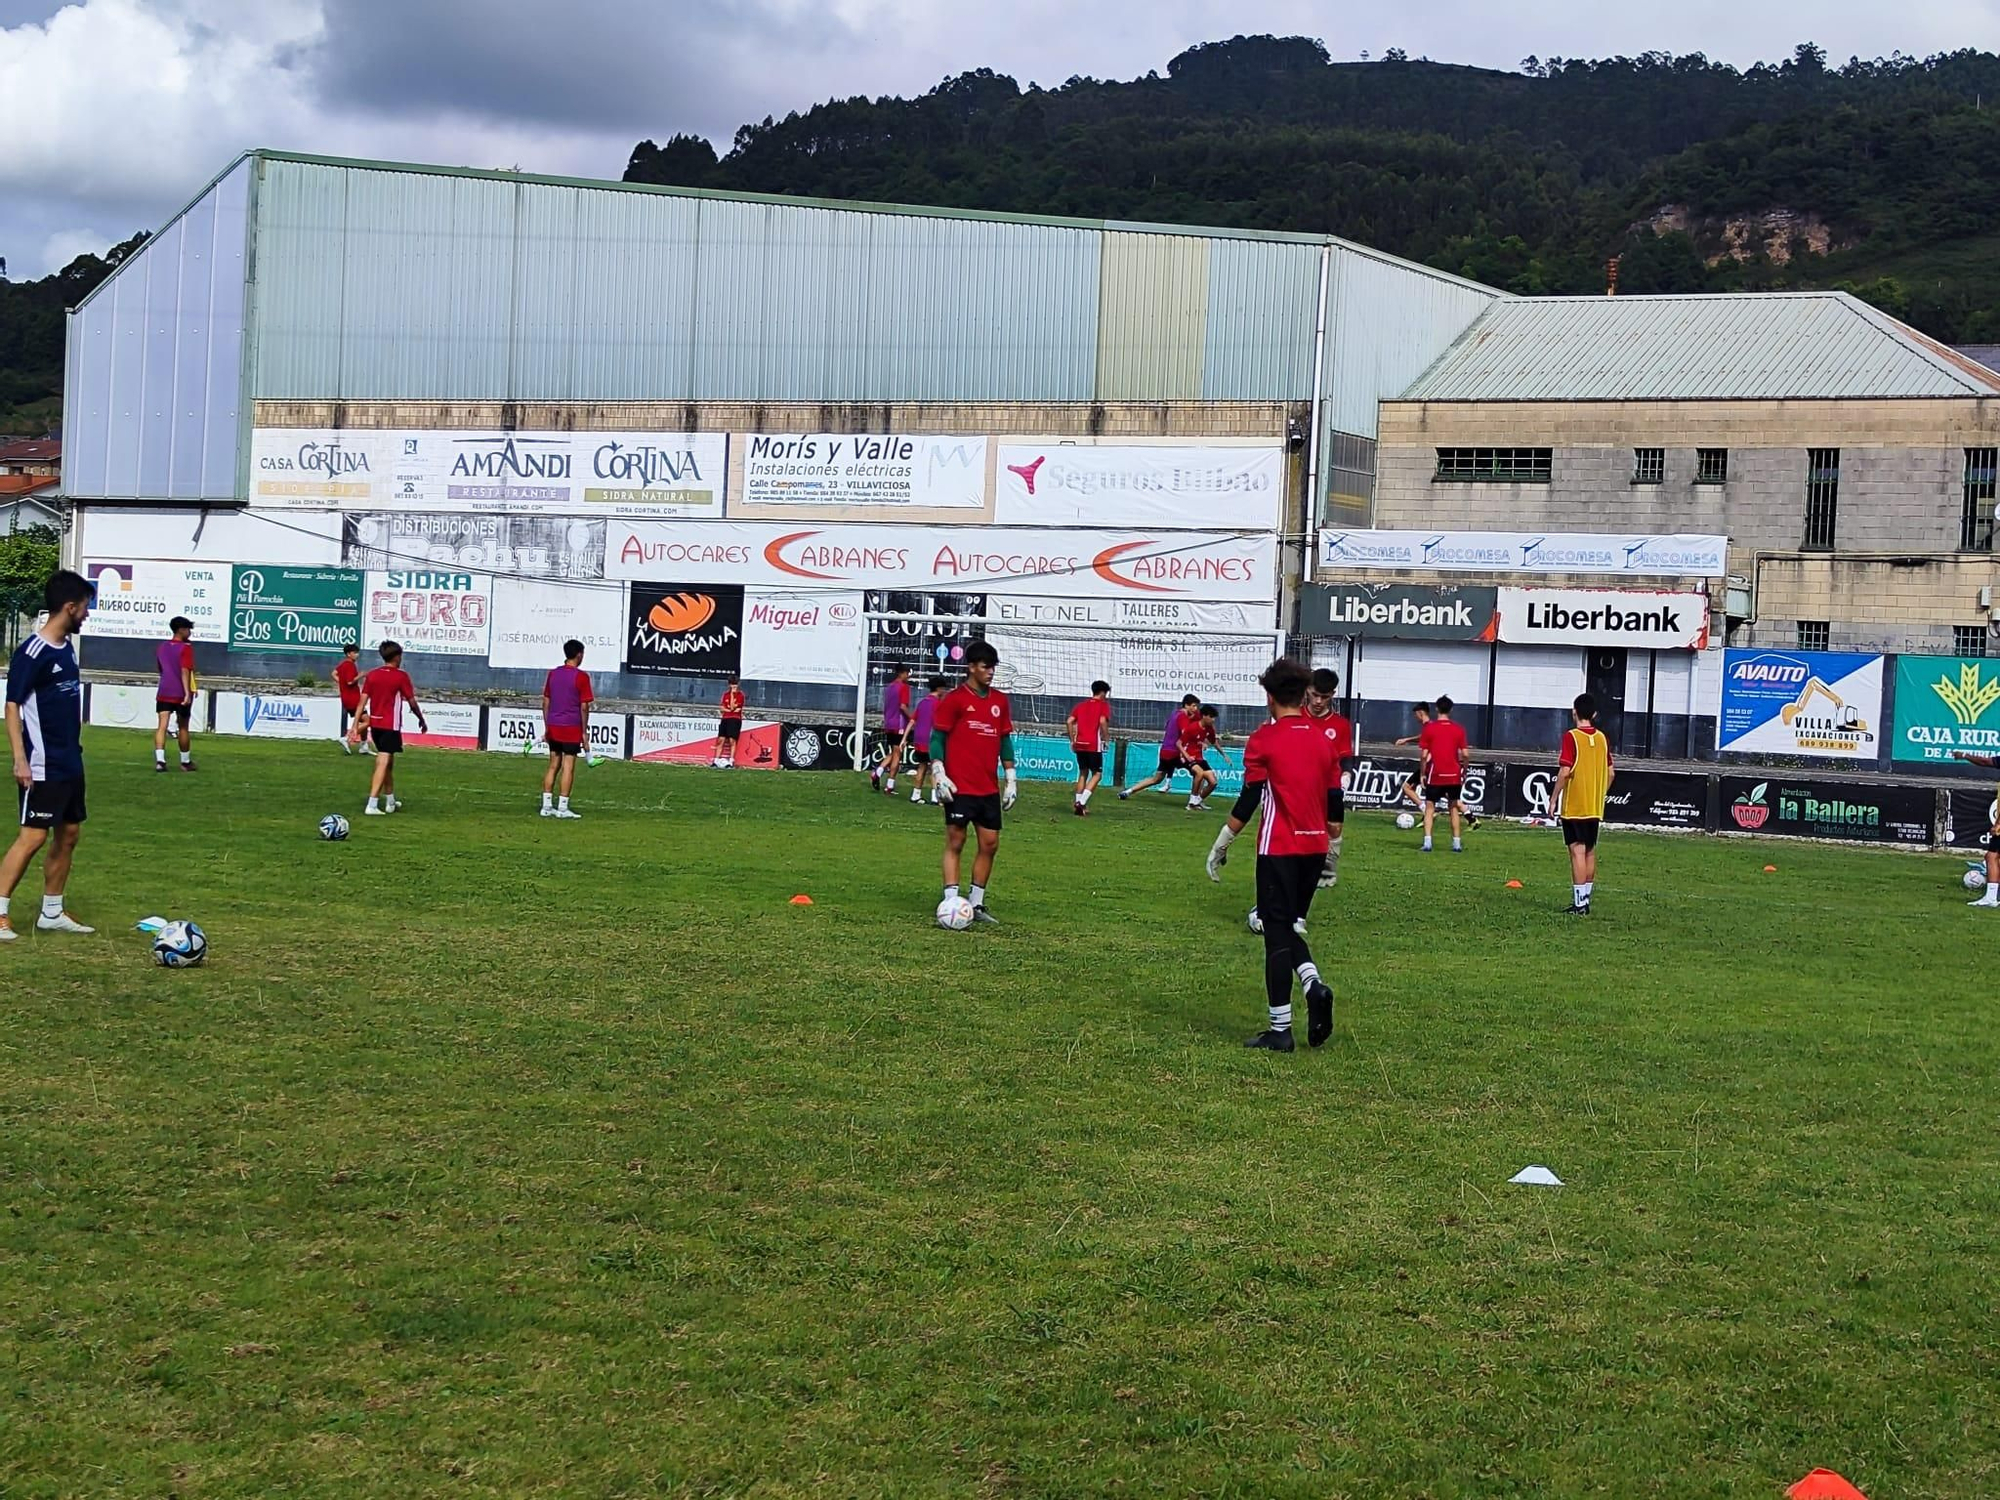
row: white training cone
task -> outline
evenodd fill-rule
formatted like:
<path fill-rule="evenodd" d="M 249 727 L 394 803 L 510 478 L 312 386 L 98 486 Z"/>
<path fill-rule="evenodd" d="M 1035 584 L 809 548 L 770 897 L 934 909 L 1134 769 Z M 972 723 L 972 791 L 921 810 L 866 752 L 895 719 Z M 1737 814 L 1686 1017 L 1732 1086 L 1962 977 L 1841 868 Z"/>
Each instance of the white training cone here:
<path fill-rule="evenodd" d="M 1564 1185 L 1561 1179 L 1546 1167 L 1538 1165 L 1531 1165 L 1524 1168 L 1512 1177 L 1508 1182 L 1516 1184 L 1552 1186 L 1560 1187 Z"/>

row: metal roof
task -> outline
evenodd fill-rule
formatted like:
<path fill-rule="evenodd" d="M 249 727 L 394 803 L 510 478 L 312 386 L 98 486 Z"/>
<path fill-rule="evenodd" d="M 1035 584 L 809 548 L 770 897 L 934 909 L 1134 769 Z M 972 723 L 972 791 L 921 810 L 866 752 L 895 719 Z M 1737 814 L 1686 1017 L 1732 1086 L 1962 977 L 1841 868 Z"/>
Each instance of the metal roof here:
<path fill-rule="evenodd" d="M 1397 399 L 1408 401 L 1752 400 L 1975 397 L 2000 395 L 2000 376 L 1844 292 L 1810 292 L 1510 299 L 1493 302 L 1442 357 Z"/>

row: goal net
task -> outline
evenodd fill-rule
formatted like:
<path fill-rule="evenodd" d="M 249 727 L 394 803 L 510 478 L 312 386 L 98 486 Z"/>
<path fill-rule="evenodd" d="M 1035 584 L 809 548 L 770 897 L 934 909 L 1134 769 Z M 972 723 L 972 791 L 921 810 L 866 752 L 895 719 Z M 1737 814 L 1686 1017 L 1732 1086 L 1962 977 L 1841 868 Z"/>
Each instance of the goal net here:
<path fill-rule="evenodd" d="M 866 655 L 855 706 L 855 740 L 867 750 L 855 759 L 865 770 L 880 762 L 884 689 L 898 668 L 910 669 L 914 704 L 934 677 L 954 686 L 963 678 L 965 648 L 982 639 L 994 647 L 1000 659 L 994 681 L 1008 695 L 1017 732 L 1060 736 L 1071 710 L 1101 680 L 1110 684 L 1115 738 L 1155 742 L 1167 715 L 1190 692 L 1219 707 L 1223 731 L 1243 735 L 1266 717 L 1266 699 L 1256 679 L 1284 649 L 1285 635 L 1275 629 L 1225 628 L 1164 624 L 1107 624 L 1065 619 L 996 619 L 983 614 L 868 613 Z M 1253 611 L 1220 605 L 1225 618 L 1248 616 Z"/>

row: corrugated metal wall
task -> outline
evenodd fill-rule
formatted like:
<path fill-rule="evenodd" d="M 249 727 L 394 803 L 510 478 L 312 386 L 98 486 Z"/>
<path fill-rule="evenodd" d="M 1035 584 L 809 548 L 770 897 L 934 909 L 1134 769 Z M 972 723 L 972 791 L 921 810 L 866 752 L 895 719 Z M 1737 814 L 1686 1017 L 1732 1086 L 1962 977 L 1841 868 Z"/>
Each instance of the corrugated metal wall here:
<path fill-rule="evenodd" d="M 1405 389 L 1441 355 L 1499 293 L 1443 277 L 1419 274 L 1392 260 L 1345 245 L 1335 245 L 1329 283 L 1327 340 L 1323 390 L 1329 428 L 1372 438 L 1376 435 L 1376 403 Z"/>
<path fill-rule="evenodd" d="M 64 419 L 65 492 L 77 499 L 188 499 L 229 497 L 237 492 L 245 299 L 245 271 L 250 163 L 243 160 L 151 239 L 74 312 L 67 325 Z"/>

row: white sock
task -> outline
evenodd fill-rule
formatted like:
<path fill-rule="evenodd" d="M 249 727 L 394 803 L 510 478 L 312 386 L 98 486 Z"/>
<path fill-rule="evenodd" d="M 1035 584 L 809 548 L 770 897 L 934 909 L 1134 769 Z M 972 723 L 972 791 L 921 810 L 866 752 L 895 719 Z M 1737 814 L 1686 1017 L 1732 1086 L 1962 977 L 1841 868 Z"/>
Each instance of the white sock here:
<path fill-rule="evenodd" d="M 1295 972 L 1302 986 L 1309 987 L 1321 979 L 1315 963 L 1308 961 L 1296 967 Z"/>
<path fill-rule="evenodd" d="M 44 919 L 53 919 L 63 914 L 64 899 L 63 895 L 49 895 L 45 894 L 42 899 L 41 906 L 41 914 Z"/>
<path fill-rule="evenodd" d="M 1422 848 L 1429 851 L 1432 847 L 1432 839 L 1427 835 L 1422 842 Z"/>
<path fill-rule="evenodd" d="M 1581 887 L 1582 899 L 1583 904 L 1588 904 L 1591 899 L 1594 886 L 1594 881 L 1583 883 Z"/>
<path fill-rule="evenodd" d="M 920 804 L 923 796 L 923 791 L 921 787 L 913 789 L 909 800 L 914 804 Z"/>
<path fill-rule="evenodd" d="M 1458 837 L 1454 837 L 1452 841 L 1452 850 L 1457 851 L 1462 849 L 1462 840 Z"/>
<path fill-rule="evenodd" d="M 969 897 L 971 904 L 977 907 L 984 904 L 985 888 L 981 885 L 975 884 L 970 887 Z"/>
<path fill-rule="evenodd" d="M 892 776 L 884 784 L 887 792 L 893 794 L 896 788 L 895 780 Z"/>
<path fill-rule="evenodd" d="M 0 919 L 9 916 L 10 897 L 0 897 Z"/>
<path fill-rule="evenodd" d="M 558 799 L 558 807 L 562 810 L 568 810 L 570 803 L 569 797 L 565 795 Z"/>
<path fill-rule="evenodd" d="M 549 810 L 552 805 L 552 794 L 548 792 L 544 792 L 541 797 L 541 805 L 544 810 Z"/>
<path fill-rule="evenodd" d="M 1289 1002 L 1280 1006 L 1269 1007 L 1270 1029 L 1287 1033 L 1291 1029 L 1292 1017 L 1292 1008 Z"/>
<path fill-rule="evenodd" d="M 959 886 L 955 884 L 951 884 L 944 887 L 944 900 L 948 901 L 957 899 L 959 895 Z"/>
<path fill-rule="evenodd" d="M 165 765 L 165 751 L 162 749 L 156 749 L 155 754 L 156 765 Z"/>
<path fill-rule="evenodd" d="M 1087 805 L 1091 798 L 1094 788 L 1086 788 L 1077 796 L 1077 801 L 1082 804 Z"/>
<path fill-rule="evenodd" d="M 1331 839 L 1329 846 L 1327 865 L 1328 873 L 1337 878 L 1337 872 L 1340 859 L 1344 835 Z"/>
<path fill-rule="evenodd" d="M 367 807 L 370 809 L 378 809 L 378 799 L 372 795 L 367 801 Z"/>
<path fill-rule="evenodd" d="M 181 751 L 179 754 L 180 763 L 184 765 L 191 763 L 192 755 L 191 751 Z"/>

